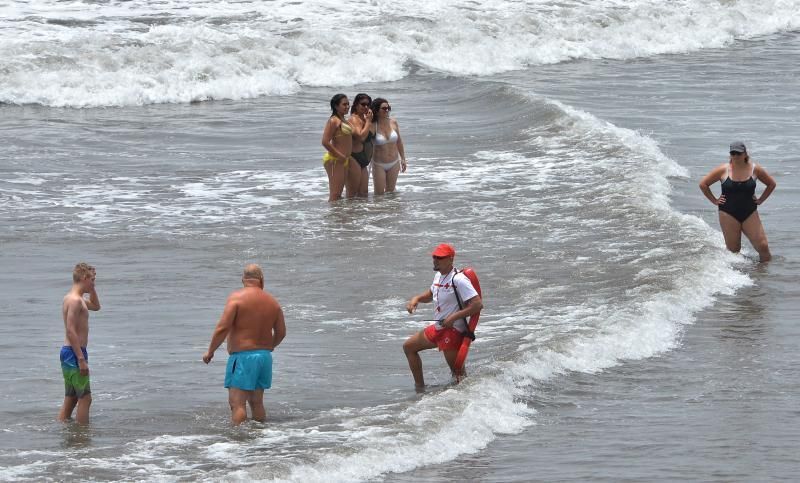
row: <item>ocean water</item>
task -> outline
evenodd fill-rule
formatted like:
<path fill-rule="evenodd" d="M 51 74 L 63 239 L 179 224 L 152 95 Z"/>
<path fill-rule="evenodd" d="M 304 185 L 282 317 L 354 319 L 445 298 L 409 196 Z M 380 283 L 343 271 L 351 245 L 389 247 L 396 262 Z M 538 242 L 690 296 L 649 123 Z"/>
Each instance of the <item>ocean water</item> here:
<path fill-rule="evenodd" d="M 174 2 L 0 2 L 0 127 L 5 147 L 0 165 L 0 345 L 11 363 L 0 366 L 0 480 L 28 480 L 533 481 L 792 480 L 798 466 L 798 259 L 797 231 L 800 43 L 800 2 L 500 1 L 476 2 Z M 270 290 L 284 304 L 289 336 L 276 352 L 275 386 L 265 397 L 270 422 L 229 428 L 223 350 L 209 367 L 199 361 L 228 292 L 236 288 L 244 263 L 262 263 Z M 319 142 L 330 96 L 339 91 L 387 97 L 401 126 L 410 164 L 395 195 L 329 205 Z M 427 307 L 408 317 L 404 301 L 431 283 L 430 248 L 443 240 L 455 244 L 458 265 L 476 267 L 487 305 L 468 362 L 471 377 L 454 387 L 439 353 L 424 354 L 428 392 L 416 394 L 400 344 L 426 323 Z M 759 265 L 747 242 L 742 256 L 726 253 L 713 208 L 698 191 L 698 179 L 726 157 L 727 143 L 742 138 L 779 185 L 760 211 L 776 259 Z M 54 421 L 63 394 L 57 354 L 64 338 L 59 304 L 77 260 L 96 264 L 103 311 L 92 314 L 89 346 L 94 400 L 90 428 L 67 427 Z"/>

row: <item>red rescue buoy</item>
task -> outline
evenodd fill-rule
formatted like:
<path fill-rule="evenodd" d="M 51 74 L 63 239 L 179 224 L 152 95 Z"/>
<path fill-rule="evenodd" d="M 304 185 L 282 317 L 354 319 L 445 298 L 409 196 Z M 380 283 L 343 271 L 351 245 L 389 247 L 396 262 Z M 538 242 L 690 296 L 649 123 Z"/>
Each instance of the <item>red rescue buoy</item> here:
<path fill-rule="evenodd" d="M 456 358 L 455 363 L 456 373 L 460 374 L 463 368 L 471 344 L 473 339 L 466 335 L 463 340 Z M 481 288 L 477 275 L 471 267 L 467 267 L 462 272 L 471 282 L 478 295 L 482 297 Z M 480 312 L 471 315 L 468 322 L 468 329 L 470 333 L 474 333 L 478 323 L 480 315 Z"/>

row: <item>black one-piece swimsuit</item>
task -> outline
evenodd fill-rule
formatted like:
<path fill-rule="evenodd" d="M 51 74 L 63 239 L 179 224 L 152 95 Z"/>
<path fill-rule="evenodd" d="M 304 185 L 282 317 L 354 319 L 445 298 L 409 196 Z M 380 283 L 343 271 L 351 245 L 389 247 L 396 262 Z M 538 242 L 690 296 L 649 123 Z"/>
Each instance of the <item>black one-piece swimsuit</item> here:
<path fill-rule="evenodd" d="M 730 167 L 728 171 L 728 177 L 722 182 L 721 189 L 721 194 L 725 196 L 725 203 L 718 206 L 720 211 L 726 212 L 742 223 L 754 212 L 757 210 L 757 206 L 753 198 L 755 194 L 756 182 L 752 176 L 743 181 L 735 181 L 730 178 Z"/>
<path fill-rule="evenodd" d="M 368 147 L 371 151 L 372 146 L 371 145 L 372 139 L 376 136 L 370 131 L 369 131 L 366 138 L 363 142 L 363 149 L 359 152 L 355 152 L 351 153 L 352 157 L 357 161 L 362 168 L 366 168 L 369 164 L 371 160 L 367 153 Z"/>

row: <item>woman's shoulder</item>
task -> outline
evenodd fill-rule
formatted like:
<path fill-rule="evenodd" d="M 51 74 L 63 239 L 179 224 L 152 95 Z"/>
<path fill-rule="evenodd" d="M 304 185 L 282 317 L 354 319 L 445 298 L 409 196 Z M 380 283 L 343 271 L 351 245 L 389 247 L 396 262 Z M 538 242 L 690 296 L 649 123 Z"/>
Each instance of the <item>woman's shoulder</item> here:
<path fill-rule="evenodd" d="M 728 163 L 723 163 L 715 166 L 711 168 L 706 177 L 718 178 L 720 179 L 727 173 Z"/>

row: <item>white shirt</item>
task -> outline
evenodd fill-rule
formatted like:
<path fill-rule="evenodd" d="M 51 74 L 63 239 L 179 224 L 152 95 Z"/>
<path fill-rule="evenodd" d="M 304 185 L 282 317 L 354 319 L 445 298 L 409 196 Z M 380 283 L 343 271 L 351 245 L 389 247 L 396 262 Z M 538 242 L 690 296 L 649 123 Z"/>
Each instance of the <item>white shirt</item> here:
<path fill-rule="evenodd" d="M 478 295 L 471 282 L 468 277 L 461 272 L 456 273 L 454 268 L 447 275 L 443 276 L 438 272 L 436 272 L 431 287 L 431 291 L 433 295 L 434 313 L 434 319 L 442 321 L 452 314 L 460 310 L 457 299 L 454 292 L 453 285 L 454 273 L 455 275 L 455 285 L 462 303 L 465 308 L 468 301 Z M 467 330 L 467 323 L 465 319 L 459 319 L 454 324 L 454 328 L 463 333 Z M 441 322 L 436 322 L 436 330 L 443 330 Z"/>

